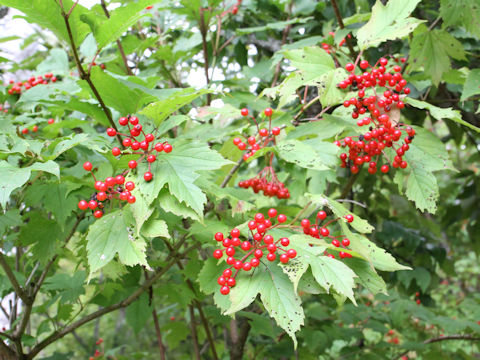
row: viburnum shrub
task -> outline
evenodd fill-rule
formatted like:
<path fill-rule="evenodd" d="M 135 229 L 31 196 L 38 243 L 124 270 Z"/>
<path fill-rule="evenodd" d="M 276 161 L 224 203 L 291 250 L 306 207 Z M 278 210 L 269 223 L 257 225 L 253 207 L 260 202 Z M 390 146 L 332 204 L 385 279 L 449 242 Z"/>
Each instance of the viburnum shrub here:
<path fill-rule="evenodd" d="M 474 0 L 427 2 L 416 0 L 339 1 L 143 0 L 89 2 L 72 0 L 2 0 L 0 11 L 2 29 L 0 67 L 0 320 L 0 360 L 71 359 L 276 359 L 404 359 L 475 358 L 479 354 L 478 248 L 479 158 L 480 8 Z"/>

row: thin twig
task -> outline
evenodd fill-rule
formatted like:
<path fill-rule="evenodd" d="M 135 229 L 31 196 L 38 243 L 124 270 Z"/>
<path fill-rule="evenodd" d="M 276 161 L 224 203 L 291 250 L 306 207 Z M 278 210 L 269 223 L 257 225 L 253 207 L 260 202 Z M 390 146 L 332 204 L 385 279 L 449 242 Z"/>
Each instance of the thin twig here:
<path fill-rule="evenodd" d="M 28 303 L 31 301 L 30 300 L 27 295 L 23 288 L 21 287 L 16 278 L 12 270 L 8 264 L 2 252 L 0 250 L 0 265 L 3 269 L 16 293 L 24 303 Z"/>
<path fill-rule="evenodd" d="M 195 319 L 194 310 L 192 305 L 189 305 L 190 322 L 190 326 L 192 335 L 192 339 L 195 357 L 196 360 L 200 360 L 201 359 L 198 341 L 198 335 L 197 335 Z"/>
<path fill-rule="evenodd" d="M 208 28 L 207 30 L 207 25 L 205 22 L 204 10 L 202 7 L 200 10 L 200 18 L 199 23 L 200 31 L 202 39 L 202 46 L 204 58 L 204 68 L 207 87 L 210 83 L 209 72 L 209 59 L 208 55 L 207 36 Z M 211 105 L 211 95 L 209 92 L 207 95 L 207 105 Z"/>
<path fill-rule="evenodd" d="M 242 157 L 230 171 L 222 182 L 220 186 L 221 188 L 225 188 L 230 179 L 232 178 L 235 173 L 240 167 L 244 161 Z"/>
<path fill-rule="evenodd" d="M 340 28 L 343 29 L 345 28 L 342 17 L 339 10 L 336 0 L 331 0 L 331 3 L 335 13 Z M 357 54 L 352 45 L 349 37 L 347 35 L 345 38 L 347 46 L 349 49 L 350 55 L 353 59 L 357 58 Z"/>

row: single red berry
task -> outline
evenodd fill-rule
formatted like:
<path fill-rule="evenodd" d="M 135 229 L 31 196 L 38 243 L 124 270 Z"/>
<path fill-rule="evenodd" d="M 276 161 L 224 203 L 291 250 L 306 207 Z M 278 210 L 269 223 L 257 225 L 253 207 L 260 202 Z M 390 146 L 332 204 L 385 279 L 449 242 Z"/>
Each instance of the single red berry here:
<path fill-rule="evenodd" d="M 122 142 L 124 146 L 128 148 L 129 147 L 132 145 L 132 140 L 129 138 L 124 138 Z"/>
<path fill-rule="evenodd" d="M 289 259 L 289 258 L 287 254 L 284 254 L 280 255 L 280 262 L 284 263 L 288 263 Z"/>
<path fill-rule="evenodd" d="M 382 173 L 388 173 L 389 170 L 389 166 L 387 165 L 382 165 L 380 169 Z"/>
<path fill-rule="evenodd" d="M 129 168 L 133 169 L 137 167 L 137 162 L 134 160 L 130 160 L 128 164 Z"/>
<path fill-rule="evenodd" d="M 156 156 L 154 155 L 149 155 L 148 157 L 147 155 L 147 160 L 149 163 L 153 163 L 156 159 Z"/>
<path fill-rule="evenodd" d="M 111 177 L 107 177 L 105 180 L 106 185 L 109 187 L 115 186 L 116 182 L 115 178 Z"/>
<path fill-rule="evenodd" d="M 281 238 L 280 241 L 281 245 L 284 246 L 288 246 L 290 242 L 288 238 Z"/>
<path fill-rule="evenodd" d="M 276 258 L 276 254 L 274 253 L 269 253 L 267 256 L 267 260 L 272 261 L 274 261 Z"/>
<path fill-rule="evenodd" d="M 260 249 L 258 249 L 254 251 L 254 256 L 259 259 L 263 256 L 263 251 Z"/>
<path fill-rule="evenodd" d="M 252 266 L 251 262 L 246 262 L 245 264 L 244 262 L 243 269 L 245 271 L 250 271 L 252 267 Z M 257 260 L 259 259 L 254 259 Z"/>
<path fill-rule="evenodd" d="M 150 172 L 145 172 L 144 175 L 144 180 L 148 182 L 152 180 L 153 176 L 154 175 Z"/>
<path fill-rule="evenodd" d="M 229 277 L 233 274 L 232 273 L 231 269 L 225 269 L 223 272 L 223 276 L 228 277 Z"/>
<path fill-rule="evenodd" d="M 223 233 L 219 232 L 217 232 L 214 236 L 215 240 L 221 242 L 219 241 L 223 241 L 224 238 Z"/>
<path fill-rule="evenodd" d="M 259 132 L 260 136 L 264 137 L 268 136 L 268 130 L 264 128 L 260 129 Z"/>
<path fill-rule="evenodd" d="M 52 124 L 56 121 L 52 118 L 51 118 L 50 119 L 49 118 L 47 122 L 48 124 Z"/>
<path fill-rule="evenodd" d="M 287 219 L 287 217 L 283 214 L 279 214 L 281 215 L 278 215 L 277 219 L 279 223 L 284 223 Z"/>
<path fill-rule="evenodd" d="M 242 108 L 241 111 L 241 115 L 244 116 L 248 116 L 249 112 L 247 108 Z"/>
<path fill-rule="evenodd" d="M 360 63 L 360 68 L 364 70 L 368 68 L 370 66 L 367 60 L 362 60 Z"/>
<path fill-rule="evenodd" d="M 150 133 L 149 133 L 145 135 L 145 141 L 150 142 L 152 142 L 154 139 L 154 135 Z"/>
<path fill-rule="evenodd" d="M 344 238 L 342 241 L 342 245 L 346 247 L 350 245 L 350 240 L 348 238 Z"/>
<path fill-rule="evenodd" d="M 353 222 L 354 218 L 353 216 L 354 215 L 348 214 L 343 217 L 347 220 L 346 221 L 350 223 Z"/>
<path fill-rule="evenodd" d="M 310 226 L 310 221 L 307 219 L 303 219 L 301 222 L 301 226 L 304 228 L 309 228 Z"/>
<path fill-rule="evenodd" d="M 267 107 L 264 111 L 264 113 L 267 117 L 271 117 L 273 113 L 273 110 L 272 109 L 268 107 L 268 109 Z"/>
<path fill-rule="evenodd" d="M 235 15 L 238 13 L 238 7 L 236 6 L 235 5 L 232 9 L 232 14 Z"/>
<path fill-rule="evenodd" d="M 333 241 L 331 242 L 333 246 L 338 247 L 340 246 L 340 242 L 336 239 L 333 239 L 335 240 L 331 240 Z"/>
<path fill-rule="evenodd" d="M 112 137 L 116 135 L 117 132 L 116 131 L 114 128 L 108 128 L 106 132 L 107 132 L 107 135 Z"/>
<path fill-rule="evenodd" d="M 268 245 L 271 244 L 273 244 L 274 240 L 273 236 L 271 235 L 265 235 L 264 239 L 264 243 Z"/>
<path fill-rule="evenodd" d="M 217 283 L 220 285 L 225 285 L 227 281 L 227 280 L 224 276 L 220 276 L 219 278 L 218 276 Z"/>
<path fill-rule="evenodd" d="M 127 202 L 131 204 L 135 203 L 136 199 L 135 196 L 131 195 L 129 197 L 128 195 Z"/>
<path fill-rule="evenodd" d="M 222 251 L 218 249 L 213 252 L 213 257 L 217 259 L 220 259 L 223 255 Z"/>
<path fill-rule="evenodd" d="M 93 214 L 95 218 L 101 218 L 103 215 L 103 211 L 101 210 L 97 210 L 93 212 L 95 213 Z"/>
<path fill-rule="evenodd" d="M 287 251 L 287 255 L 288 257 L 293 259 L 294 258 L 297 256 L 297 253 L 295 249 L 290 249 Z"/>
<path fill-rule="evenodd" d="M 102 201 L 106 200 L 107 198 L 107 194 L 104 192 L 98 192 L 96 196 L 97 200 Z"/>
<path fill-rule="evenodd" d="M 325 237 L 329 235 L 330 233 L 330 231 L 326 228 L 322 227 L 320 230 L 320 234 Z"/>
<path fill-rule="evenodd" d="M 317 218 L 321 220 L 323 220 L 327 217 L 327 213 L 324 211 L 322 210 L 317 213 Z"/>
<path fill-rule="evenodd" d="M 230 234 L 233 238 L 234 237 L 238 238 L 240 235 L 240 230 L 237 228 L 235 228 L 231 230 Z"/>
<path fill-rule="evenodd" d="M 272 134 L 276 136 L 280 134 L 281 129 L 278 127 L 273 127 L 272 130 Z"/>
<path fill-rule="evenodd" d="M 131 116 L 129 119 L 131 125 L 135 125 L 134 126 L 138 124 L 139 120 L 136 116 Z"/>
<path fill-rule="evenodd" d="M 265 219 L 263 214 L 259 213 L 257 213 L 254 218 L 257 223 L 264 223 Z"/>
<path fill-rule="evenodd" d="M 78 204 L 79 209 L 84 210 L 86 210 L 88 207 L 88 202 L 84 200 L 80 200 Z"/>
<path fill-rule="evenodd" d="M 121 126 L 126 126 L 128 123 L 128 118 L 126 117 L 120 117 L 118 121 Z"/>
<path fill-rule="evenodd" d="M 88 207 L 92 210 L 96 209 L 98 205 L 97 201 L 93 200 L 90 200 L 88 203 Z"/>
<path fill-rule="evenodd" d="M 164 150 L 164 145 L 161 143 L 157 143 L 155 146 L 155 150 L 158 152 L 160 152 Z"/>
<path fill-rule="evenodd" d="M 117 156 L 121 154 L 121 149 L 117 147 L 113 147 L 115 148 L 112 148 L 112 155 Z"/>
<path fill-rule="evenodd" d="M 125 188 L 129 191 L 130 191 L 134 190 L 135 186 L 133 182 L 132 181 L 128 181 L 125 185 Z"/>
<path fill-rule="evenodd" d="M 38 126 L 36 125 L 34 125 L 32 129 L 33 132 L 37 132 L 38 130 Z"/>
<path fill-rule="evenodd" d="M 173 148 L 172 145 L 171 145 L 167 143 L 164 146 L 164 150 L 166 153 L 170 153 L 171 152 Z"/>
<path fill-rule="evenodd" d="M 252 267 L 256 267 L 259 266 L 260 262 L 261 261 L 257 258 L 252 258 L 250 261 Z"/>
<path fill-rule="evenodd" d="M 277 214 L 277 210 L 273 208 L 272 208 L 268 210 L 268 216 L 271 218 L 275 217 Z"/>
<path fill-rule="evenodd" d="M 228 295 L 230 291 L 230 288 L 227 286 L 222 286 L 220 290 L 220 293 L 223 295 Z"/>
<path fill-rule="evenodd" d="M 85 162 L 83 165 L 84 170 L 89 171 L 91 171 L 93 167 L 92 163 L 88 162 Z"/>
<path fill-rule="evenodd" d="M 123 184 L 124 184 L 125 180 L 124 176 L 120 175 L 117 175 L 115 178 L 116 184 L 120 185 Z"/>

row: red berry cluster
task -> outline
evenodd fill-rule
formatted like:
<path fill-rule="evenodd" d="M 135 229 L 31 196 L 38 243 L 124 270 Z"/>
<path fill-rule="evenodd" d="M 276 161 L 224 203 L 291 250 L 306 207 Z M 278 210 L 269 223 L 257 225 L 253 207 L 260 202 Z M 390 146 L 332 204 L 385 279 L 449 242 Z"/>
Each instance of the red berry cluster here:
<path fill-rule="evenodd" d="M 13 94 L 21 94 L 22 92 L 27 90 L 38 85 L 45 85 L 51 82 L 56 82 L 58 78 L 51 73 L 47 73 L 42 76 L 41 75 L 36 77 L 34 76 L 30 77 L 27 81 L 23 82 L 15 82 L 14 80 L 10 80 L 9 83 L 11 86 L 8 90 L 8 94 L 12 95 Z"/>
<path fill-rule="evenodd" d="M 402 67 L 394 64 L 392 71 L 387 70 L 388 59 L 382 57 L 374 67 L 365 60 L 360 61 L 359 67 L 364 71 L 362 75 L 354 75 L 355 65 L 349 62 L 345 68 L 351 73 L 348 78 L 340 82 L 338 86 L 342 89 L 348 89 L 358 91 L 358 96 L 344 102 L 345 107 L 353 106 L 352 118 L 357 120 L 357 126 L 369 126 L 369 130 L 363 135 L 345 138 L 341 141 L 335 141 L 336 145 L 349 148 L 349 153 L 341 153 L 342 168 L 349 167 L 352 173 L 357 173 L 363 164 L 368 164 L 368 170 L 369 174 L 375 174 L 378 168 L 380 154 L 384 156 L 386 163 L 380 167 L 380 172 L 387 173 L 390 169 L 389 163 L 395 168 L 407 168 L 407 162 L 401 157 L 409 150 L 409 146 L 416 132 L 411 127 L 398 123 L 394 117 L 393 110 L 398 111 L 406 106 L 402 100 L 404 96 L 410 93 L 410 89 L 406 87 L 407 83 L 401 73 Z M 397 153 L 392 162 L 384 151 L 386 148 L 391 148 Z M 376 87 L 386 88 L 382 95 L 377 94 Z M 398 143 L 404 131 L 406 133 L 403 144 Z M 366 114 L 370 115 L 359 119 L 361 115 Z"/>
<path fill-rule="evenodd" d="M 85 200 L 80 200 L 78 204 L 79 209 L 84 210 L 91 209 L 95 218 L 99 218 L 103 216 L 104 202 L 116 199 L 130 203 L 134 203 L 137 199 L 130 192 L 135 188 L 135 184 L 131 181 L 125 182 L 125 178 L 126 172 L 115 177 L 108 177 L 103 181 L 97 180 L 93 172 L 93 165 L 89 162 L 85 162 L 82 167 L 87 171 L 91 173 L 94 180 L 95 181 L 94 186 L 97 192 L 93 194 L 88 202 Z"/>
<path fill-rule="evenodd" d="M 260 128 L 256 120 L 253 116 L 249 116 L 249 110 L 245 108 L 241 109 L 241 113 L 244 117 L 248 116 L 253 120 L 257 127 L 257 134 L 254 136 L 249 136 L 246 141 L 248 145 L 239 137 L 234 138 L 233 141 L 234 145 L 236 145 L 239 150 L 247 152 L 242 156 L 245 161 L 255 154 L 258 150 L 267 146 L 271 142 L 275 143 L 275 136 L 279 135 L 281 130 L 279 127 L 271 127 L 271 118 L 274 111 L 270 108 L 265 108 L 264 113 L 269 119 L 269 129 L 264 128 Z"/>
<path fill-rule="evenodd" d="M 8 108 L 3 105 L 0 104 L 0 112 L 7 113 L 8 113 Z"/>
<path fill-rule="evenodd" d="M 322 225 L 322 223 L 327 217 L 327 213 L 322 210 L 317 213 L 315 223 L 312 224 L 309 219 L 305 218 L 306 219 L 301 220 L 301 225 L 303 229 L 304 234 L 311 236 L 318 239 L 320 238 L 329 239 L 331 240 L 331 244 L 338 248 L 342 247 L 346 249 L 350 244 L 350 240 L 343 235 L 339 235 L 335 236 L 330 235 L 330 231 L 327 227 L 331 224 L 336 222 L 340 220 L 341 218 L 334 219 L 327 222 Z M 348 258 L 353 257 L 349 252 L 339 251 L 339 258 Z M 344 215 L 344 219 L 349 223 L 353 222 L 354 218 L 352 214 Z M 325 255 L 332 258 L 336 257 L 332 254 L 325 252 Z"/>
<path fill-rule="evenodd" d="M 100 357 L 102 354 L 101 350 L 95 349 L 94 355 L 89 357 L 89 360 L 94 360 L 96 358 Z M 103 339 L 101 338 L 99 338 L 95 343 L 96 346 L 99 346 L 103 343 Z"/>
<path fill-rule="evenodd" d="M 91 66 L 97 66 L 97 65 L 103 70 L 107 69 L 106 68 L 106 65 L 102 63 L 98 64 L 94 61 L 91 63 Z"/>
<path fill-rule="evenodd" d="M 246 180 L 238 182 L 238 186 L 247 189 L 251 187 L 255 193 L 262 191 L 264 196 L 275 197 L 279 199 L 286 199 L 290 198 L 290 194 L 288 189 L 283 183 L 279 181 L 276 175 L 272 166 L 268 166 L 258 173 L 256 177 Z M 273 159 L 273 154 L 271 156 Z"/>
<path fill-rule="evenodd" d="M 217 232 L 214 237 L 217 242 L 221 242 L 224 249 L 216 249 L 213 253 L 214 258 L 219 259 L 226 255 L 226 263 L 231 266 L 224 270 L 221 276 L 218 277 L 217 282 L 221 286 L 220 290 L 221 294 L 226 295 L 230 292 L 230 289 L 236 285 L 236 278 L 240 270 L 249 271 L 259 266 L 261 259 L 265 254 L 268 261 L 272 262 L 277 259 L 277 252 L 282 252 L 279 258 L 280 262 L 286 264 L 291 259 L 295 258 L 297 254 L 296 250 L 292 249 L 284 249 L 290 244 L 290 240 L 286 237 L 275 240 L 273 236 L 266 233 L 282 223 L 286 222 L 287 218 L 284 214 L 277 214 L 277 210 L 272 208 L 268 212 L 268 219 L 261 213 L 257 213 L 252 220 L 248 222 L 249 234 L 242 239 L 242 237 L 239 229 L 235 228 L 231 230 L 230 237 L 225 237 L 223 233 Z M 272 224 L 276 217 L 276 225 Z"/>
<path fill-rule="evenodd" d="M 126 117 L 120 117 L 118 121 L 121 126 L 127 126 L 129 130 L 128 134 L 118 132 L 113 128 L 108 128 L 106 132 L 109 136 L 113 137 L 118 134 L 124 136 L 122 143 L 125 148 L 131 148 L 131 152 L 122 151 L 119 147 L 112 148 L 112 153 L 114 156 L 125 155 L 132 155 L 134 154 L 141 155 L 138 159 L 129 161 L 128 166 L 131 169 L 135 169 L 142 160 L 146 158 L 148 165 L 148 171 L 144 173 L 144 179 L 148 182 L 153 179 L 153 175 L 151 171 L 151 164 L 157 160 L 156 156 L 153 152 L 154 150 L 158 153 L 162 152 L 169 153 L 172 151 L 173 147 L 166 141 L 154 144 L 155 136 L 150 133 L 145 134 L 143 127 L 139 122 L 138 117 L 129 115 Z M 137 137 L 142 135 L 143 139 Z"/>

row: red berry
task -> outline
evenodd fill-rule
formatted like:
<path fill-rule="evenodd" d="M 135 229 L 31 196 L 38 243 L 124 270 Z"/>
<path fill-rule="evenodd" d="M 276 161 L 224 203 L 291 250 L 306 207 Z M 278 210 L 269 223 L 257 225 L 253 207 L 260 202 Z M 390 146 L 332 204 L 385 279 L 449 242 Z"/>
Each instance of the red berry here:
<path fill-rule="evenodd" d="M 98 205 L 97 201 L 93 200 L 90 200 L 88 203 L 88 207 L 92 210 L 96 209 Z"/>
<path fill-rule="evenodd" d="M 219 278 L 218 276 L 217 283 L 220 285 L 225 285 L 227 281 L 227 280 L 224 276 L 220 276 Z"/>
<path fill-rule="evenodd" d="M 320 230 L 320 234 L 325 237 L 329 235 L 330 233 L 330 231 L 326 228 L 322 227 Z"/>
<path fill-rule="evenodd" d="M 364 60 L 363 59 L 360 63 L 360 68 L 364 70 L 368 68 L 369 66 L 369 65 L 368 61 Z"/>
<path fill-rule="evenodd" d="M 289 258 L 287 254 L 284 254 L 280 255 L 280 262 L 284 263 L 288 263 L 289 259 Z"/>
<path fill-rule="evenodd" d="M 128 164 L 129 168 L 133 169 L 137 167 L 137 162 L 134 160 L 130 160 Z"/>
<path fill-rule="evenodd" d="M 222 286 L 220 290 L 220 293 L 223 295 L 228 295 L 230 291 L 230 288 L 227 286 Z"/>
<path fill-rule="evenodd" d="M 268 210 L 268 216 L 271 218 L 275 217 L 277 214 L 277 210 L 273 208 L 272 208 Z"/>
<path fill-rule="evenodd" d="M 271 117 L 273 113 L 273 110 L 272 109 L 268 107 L 268 109 L 267 107 L 264 111 L 264 113 L 267 117 Z"/>
<path fill-rule="evenodd" d="M 116 131 L 114 128 L 108 128 L 106 132 L 107 132 L 107 135 L 112 137 L 116 135 L 117 132 Z"/>
<path fill-rule="evenodd" d="M 150 142 L 152 142 L 154 139 L 154 135 L 149 133 L 150 134 L 146 134 L 145 137 L 145 141 Z"/>
<path fill-rule="evenodd" d="M 217 259 L 220 259 L 223 255 L 222 251 L 217 249 L 217 251 L 216 249 L 213 253 L 213 257 Z"/>
<path fill-rule="evenodd" d="M 291 258 L 295 258 L 297 255 L 297 253 L 295 249 L 289 249 L 287 252 L 288 257 Z"/>
<path fill-rule="evenodd" d="M 287 217 L 283 214 L 279 214 L 281 215 L 278 215 L 277 219 L 279 223 L 284 223 L 287 219 Z"/>
<path fill-rule="evenodd" d="M 350 245 L 350 240 L 348 238 L 344 238 L 342 241 L 342 245 L 346 247 Z"/>
<path fill-rule="evenodd" d="M 236 281 L 235 278 L 229 278 L 227 281 L 227 285 L 231 287 L 233 287 L 236 285 Z"/>
<path fill-rule="evenodd" d="M 144 172 L 144 180 L 148 182 L 152 180 L 153 176 L 154 175 L 150 172 L 146 172 L 145 174 Z"/>
<path fill-rule="evenodd" d="M 131 116 L 129 119 L 131 125 L 135 125 L 134 126 L 138 124 L 139 121 L 137 117 L 135 116 Z"/>
<path fill-rule="evenodd" d="M 80 200 L 78 204 L 79 209 L 84 210 L 86 210 L 88 207 L 88 202 L 84 200 Z"/>
<path fill-rule="evenodd" d="M 32 129 L 33 132 L 37 132 L 38 130 L 38 126 L 36 125 L 34 125 Z"/>
<path fill-rule="evenodd" d="M 161 143 L 157 143 L 155 146 L 155 150 L 158 152 L 160 152 L 164 150 L 164 145 Z"/>
<path fill-rule="evenodd" d="M 272 261 L 274 261 L 276 258 L 276 254 L 274 253 L 269 253 L 267 256 L 267 260 Z"/>
<path fill-rule="evenodd" d="M 260 129 L 259 132 L 260 136 L 264 137 L 268 136 L 268 130 L 264 128 Z"/>
<path fill-rule="evenodd" d="M 51 118 L 50 119 L 49 118 L 47 122 L 48 124 L 52 124 L 56 121 L 52 118 Z"/>
<path fill-rule="evenodd" d="M 135 187 L 134 183 L 132 181 L 128 181 L 125 185 L 125 187 L 128 191 L 132 191 Z"/>
<path fill-rule="evenodd" d="M 171 145 L 167 143 L 165 144 L 164 145 L 164 150 L 166 153 L 170 153 L 173 149 L 172 145 Z"/>
<path fill-rule="evenodd" d="M 235 228 L 231 230 L 230 235 L 233 237 L 238 238 L 240 235 L 240 230 L 237 228 Z"/>
<path fill-rule="evenodd" d="M 317 213 L 317 218 L 321 220 L 323 220 L 327 217 L 327 213 L 324 211 L 322 210 Z"/>
<path fill-rule="evenodd" d="M 89 162 L 85 162 L 83 165 L 84 170 L 89 171 L 91 171 L 93 167 L 93 165 Z"/>
<path fill-rule="evenodd" d="M 281 129 L 278 127 L 273 127 L 272 130 L 272 134 L 276 136 L 280 134 Z"/>
<path fill-rule="evenodd" d="M 257 223 L 264 223 L 265 219 L 263 214 L 259 213 L 257 213 L 254 218 Z"/>
<path fill-rule="evenodd" d="M 225 269 L 223 272 L 223 276 L 228 277 L 229 277 L 233 274 L 232 273 L 231 269 Z"/>
<path fill-rule="evenodd" d="M 310 226 L 310 221 L 307 219 L 303 219 L 301 222 L 301 226 L 304 228 L 309 228 Z"/>
<path fill-rule="evenodd" d="M 125 180 L 124 176 L 120 175 L 117 175 L 115 178 L 116 184 L 120 185 L 124 183 L 125 181 Z"/>
<path fill-rule="evenodd" d="M 135 203 L 136 199 L 135 196 L 132 195 L 128 196 L 127 201 L 127 202 L 131 204 L 134 203 Z"/>
<path fill-rule="evenodd" d="M 147 160 L 149 163 L 153 163 L 156 159 L 155 155 L 149 155 L 148 157 L 147 155 Z"/>
<path fill-rule="evenodd" d="M 103 212 L 101 210 L 97 210 L 93 212 L 95 213 L 93 214 L 95 218 L 101 218 L 103 216 Z"/>
<path fill-rule="evenodd" d="M 346 221 L 350 223 L 353 222 L 354 218 L 353 216 L 354 215 L 348 214 L 343 217 L 347 220 Z"/>
<path fill-rule="evenodd" d="M 128 118 L 124 117 L 120 117 L 118 121 L 121 126 L 126 126 L 128 123 Z"/>
<path fill-rule="evenodd" d="M 235 5 L 232 9 L 232 14 L 235 15 L 238 13 L 238 7 L 236 6 Z"/>
<path fill-rule="evenodd" d="M 113 147 L 115 148 L 112 148 L 112 154 L 115 156 L 117 156 L 121 154 L 121 149 L 117 147 Z"/>
<path fill-rule="evenodd" d="M 351 63 L 347 63 L 345 67 L 345 68 L 348 72 L 352 72 L 353 71 L 355 66 L 353 66 L 355 65 Z"/>
<path fill-rule="evenodd" d="M 105 180 L 106 185 L 109 187 L 115 186 L 116 182 L 115 178 L 111 177 L 107 177 Z"/>
<path fill-rule="evenodd" d="M 241 115 L 244 116 L 248 116 L 249 112 L 247 108 L 242 108 L 241 111 Z"/>
<path fill-rule="evenodd" d="M 389 170 L 389 166 L 387 165 L 382 165 L 380 169 L 382 173 L 388 173 Z"/>
<path fill-rule="evenodd" d="M 107 198 L 107 194 L 104 192 L 98 192 L 96 196 L 97 200 L 102 201 L 106 200 Z"/>

